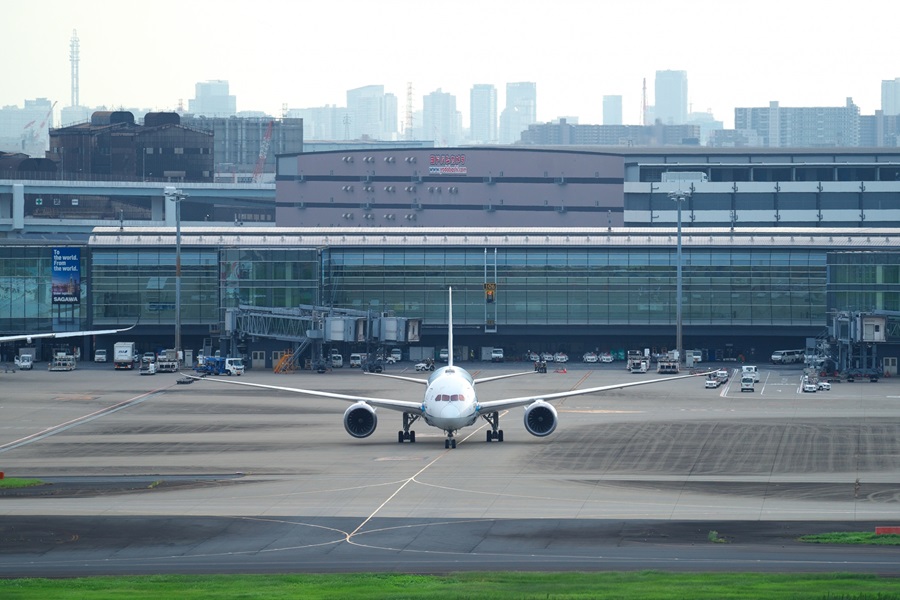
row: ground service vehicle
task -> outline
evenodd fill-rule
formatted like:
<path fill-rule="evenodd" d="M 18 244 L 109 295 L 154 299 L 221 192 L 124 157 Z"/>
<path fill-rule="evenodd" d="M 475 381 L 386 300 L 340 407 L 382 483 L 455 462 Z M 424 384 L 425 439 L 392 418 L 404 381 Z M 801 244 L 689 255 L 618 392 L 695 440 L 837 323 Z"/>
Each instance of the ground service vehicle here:
<path fill-rule="evenodd" d="M 114 346 L 114 365 L 116 369 L 133 369 L 136 354 L 135 343 L 133 342 L 117 342 Z"/>
<path fill-rule="evenodd" d="M 714 389 L 718 388 L 721 384 L 720 383 L 717 379 L 713 378 L 708 378 L 705 383 L 705 388 L 708 389 Z"/>
<path fill-rule="evenodd" d="M 741 379 L 741 386 L 740 391 L 743 392 L 748 391 L 753 393 L 754 389 L 755 380 L 752 375 L 743 375 Z"/>
<path fill-rule="evenodd" d="M 21 370 L 31 370 L 33 367 L 33 362 L 32 355 L 28 354 L 24 354 L 15 357 L 14 361 L 17 367 Z"/>
<path fill-rule="evenodd" d="M 140 368 L 140 375 L 155 375 L 157 372 L 157 362 L 144 362 Z"/>
<path fill-rule="evenodd" d="M 402 352 L 400 348 L 392 348 L 390 354 L 390 358 L 392 358 L 394 362 L 400 362 L 402 359 Z"/>
<path fill-rule="evenodd" d="M 444 348 L 440 350 L 439 355 L 439 361 L 446 363 L 449 361 L 449 352 L 447 348 Z"/>
<path fill-rule="evenodd" d="M 176 349 L 167 349 L 161 353 L 156 363 L 157 372 L 177 372 L 179 368 L 178 354 Z"/>
<path fill-rule="evenodd" d="M 351 368 L 356 367 L 361 367 L 363 359 L 364 359 L 365 355 L 358 353 L 351 353 L 349 361 L 349 365 Z"/>
<path fill-rule="evenodd" d="M 773 364 L 788 364 L 801 363 L 805 361 L 805 350 L 778 350 L 773 352 L 770 359 Z"/>
<path fill-rule="evenodd" d="M 751 376 L 755 382 L 759 382 L 759 374 L 757 366 L 747 365 L 742 365 L 742 376 Z"/>
<path fill-rule="evenodd" d="M 226 358 L 224 361 L 224 372 L 228 375 L 232 375 L 239 376 L 244 374 L 245 369 L 242 358 Z"/>
<path fill-rule="evenodd" d="M 502 348 L 493 348 L 491 352 L 491 362 L 504 362 L 504 352 Z"/>
<path fill-rule="evenodd" d="M 96 349 L 94 357 L 94 362 L 107 362 L 107 351 L 104 349 Z"/>

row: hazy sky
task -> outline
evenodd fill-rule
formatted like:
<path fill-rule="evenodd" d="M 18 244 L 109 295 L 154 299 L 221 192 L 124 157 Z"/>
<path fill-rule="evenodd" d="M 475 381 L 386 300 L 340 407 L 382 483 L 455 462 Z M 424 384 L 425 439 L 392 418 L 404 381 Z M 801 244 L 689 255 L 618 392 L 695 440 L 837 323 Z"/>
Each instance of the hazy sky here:
<path fill-rule="evenodd" d="M 544 122 L 563 116 L 578 116 L 581 123 L 602 123 L 602 95 L 622 95 L 625 123 L 639 123 L 642 83 L 645 77 L 651 105 L 656 70 L 687 70 L 691 110 L 710 111 L 730 128 L 735 106 L 763 106 L 776 99 L 784 106 L 842 106 L 850 95 L 866 115 L 880 108 L 880 81 L 900 77 L 900 53 L 897 49 L 900 4 L 895 0 L 858 0 L 851 3 L 805 0 L 620 0 L 481 0 L 477 1 L 369 0 L 159 0 L 141 3 L 117 0 L 45 0 L 4 2 L 0 30 L 5 55 L 0 60 L 0 105 L 23 105 L 25 99 L 44 97 L 58 101 L 57 109 L 70 104 L 69 43 L 74 29 L 80 38 L 80 104 L 170 110 L 194 97 L 196 81 L 227 79 L 239 110 L 262 110 L 277 116 L 285 103 L 290 109 L 346 104 L 346 90 L 378 83 L 397 96 L 402 124 L 409 81 L 413 84 L 414 109 L 421 109 L 422 96 L 439 88 L 455 96 L 467 128 L 470 86 L 479 82 L 497 86 L 501 110 L 507 82 L 536 81 L 538 120 Z"/>

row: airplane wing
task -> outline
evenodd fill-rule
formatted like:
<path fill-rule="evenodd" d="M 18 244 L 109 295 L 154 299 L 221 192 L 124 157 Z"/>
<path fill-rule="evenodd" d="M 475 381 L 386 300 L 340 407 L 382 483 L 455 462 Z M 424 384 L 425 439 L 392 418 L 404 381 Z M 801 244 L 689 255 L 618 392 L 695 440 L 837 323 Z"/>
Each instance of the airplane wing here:
<path fill-rule="evenodd" d="M 642 380 L 597 387 L 580 389 L 521 397 L 483 402 L 479 402 L 478 408 L 480 412 L 491 412 L 530 404 L 538 400 L 551 401 L 576 396 L 603 392 L 635 386 L 666 382 L 674 380 L 708 375 L 710 373 L 701 373 L 647 380 Z"/>
<path fill-rule="evenodd" d="M 428 380 L 414 377 L 403 376 L 399 375 L 395 375 L 380 373 L 374 373 L 364 372 L 365 375 L 369 375 L 394 379 L 416 383 L 424 385 L 428 385 Z"/>
<path fill-rule="evenodd" d="M 419 378 L 399 375 L 393 375 L 381 373 L 369 373 L 367 372 L 364 374 L 395 379 L 417 383 L 424 385 L 428 385 L 428 380 Z M 524 375 L 531 375 L 535 373 L 534 371 L 529 371 L 525 372 L 521 372 L 474 379 L 472 383 L 476 384 L 503 379 L 512 377 L 516 377 Z"/>
<path fill-rule="evenodd" d="M 339 393 L 288 387 L 207 377 L 200 377 L 185 373 L 180 374 L 186 377 L 200 381 L 210 381 L 227 384 L 279 391 L 283 391 L 320 397 L 336 399 L 351 402 L 364 402 L 372 406 L 381 408 L 423 415 L 422 403 L 409 401 L 343 394 Z"/>
<path fill-rule="evenodd" d="M 6 342 L 22 340 L 30 340 L 40 338 L 59 338 L 74 337 L 90 335 L 102 335 L 118 333 L 129 331 L 137 325 L 136 323 L 130 327 L 119 329 L 99 330 L 64 332 L 53 332 L 32 334 L 28 334 L 5 336 L 0 336 L 0 342 Z"/>
<path fill-rule="evenodd" d="M 532 375 L 536 373 L 536 371 L 527 371 L 525 372 L 520 372 L 508 374 L 493 376 L 486 377 L 482 378 L 477 378 L 473 380 L 473 384 L 478 384 L 498 380 L 526 375 Z"/>

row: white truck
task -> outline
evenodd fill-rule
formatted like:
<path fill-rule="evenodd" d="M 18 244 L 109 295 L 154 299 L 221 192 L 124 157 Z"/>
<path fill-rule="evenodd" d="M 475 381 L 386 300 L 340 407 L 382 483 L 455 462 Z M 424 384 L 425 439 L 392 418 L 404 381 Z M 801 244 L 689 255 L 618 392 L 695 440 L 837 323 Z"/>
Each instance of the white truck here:
<path fill-rule="evenodd" d="M 31 370 L 33 367 L 33 358 L 31 354 L 20 354 L 14 358 L 15 365 L 21 370 Z"/>
<path fill-rule="evenodd" d="M 245 367 L 242 358 L 225 358 L 225 373 L 228 375 L 233 375 L 238 376 L 243 375 L 245 371 Z"/>
<path fill-rule="evenodd" d="M 167 349 L 160 353 L 157 362 L 156 371 L 162 373 L 169 372 L 173 373 L 178 371 L 179 367 L 178 352 L 174 349 Z"/>
<path fill-rule="evenodd" d="M 116 342 L 114 346 L 114 363 L 115 369 L 133 369 L 136 352 L 135 343 L 133 342 Z"/>

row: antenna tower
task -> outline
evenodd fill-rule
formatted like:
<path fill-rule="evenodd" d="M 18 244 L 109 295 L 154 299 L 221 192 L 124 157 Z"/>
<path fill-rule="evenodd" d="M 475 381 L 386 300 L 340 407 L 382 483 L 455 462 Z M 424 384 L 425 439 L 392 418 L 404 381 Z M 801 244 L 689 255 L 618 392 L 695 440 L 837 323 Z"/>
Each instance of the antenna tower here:
<path fill-rule="evenodd" d="M 641 112 L 641 125 L 647 126 L 647 88 L 646 77 L 643 81 Z"/>
<path fill-rule="evenodd" d="M 73 30 L 73 34 L 70 41 L 71 82 L 71 106 L 75 107 L 80 105 L 79 92 L 79 39 L 77 35 L 77 30 Z"/>
<path fill-rule="evenodd" d="M 408 82 L 407 87 L 406 107 L 404 129 L 404 136 L 407 141 L 411 141 L 413 138 L 413 89 L 412 82 Z"/>

